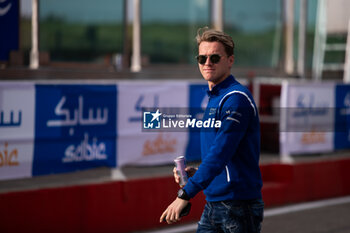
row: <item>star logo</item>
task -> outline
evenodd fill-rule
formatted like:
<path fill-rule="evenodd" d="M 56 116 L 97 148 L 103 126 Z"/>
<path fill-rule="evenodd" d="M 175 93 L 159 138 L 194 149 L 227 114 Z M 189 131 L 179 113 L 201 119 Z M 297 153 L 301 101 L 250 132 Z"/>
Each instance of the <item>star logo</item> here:
<path fill-rule="evenodd" d="M 159 121 L 159 116 L 163 115 L 160 113 L 159 114 L 159 109 L 156 109 L 158 110 L 154 113 L 151 113 L 151 114 L 153 117 L 151 121 L 152 122 L 155 120 Z"/>

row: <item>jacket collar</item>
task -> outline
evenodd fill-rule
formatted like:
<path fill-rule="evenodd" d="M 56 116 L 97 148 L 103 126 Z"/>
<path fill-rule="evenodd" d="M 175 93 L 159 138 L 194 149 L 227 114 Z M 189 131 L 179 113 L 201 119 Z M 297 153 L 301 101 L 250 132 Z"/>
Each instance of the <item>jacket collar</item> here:
<path fill-rule="evenodd" d="M 207 92 L 208 96 L 219 95 L 223 92 L 230 86 L 234 83 L 237 82 L 233 76 L 234 75 L 230 75 L 223 81 L 213 87 L 212 90 L 207 90 Z"/>

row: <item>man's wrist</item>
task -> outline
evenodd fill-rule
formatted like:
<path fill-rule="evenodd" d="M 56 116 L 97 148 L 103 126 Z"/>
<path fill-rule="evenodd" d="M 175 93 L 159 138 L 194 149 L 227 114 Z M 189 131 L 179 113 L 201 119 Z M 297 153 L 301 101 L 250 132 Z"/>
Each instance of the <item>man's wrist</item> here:
<path fill-rule="evenodd" d="M 177 194 L 178 198 L 188 201 L 190 200 L 190 198 L 186 192 L 182 187 L 180 190 L 179 188 L 178 195 Z"/>

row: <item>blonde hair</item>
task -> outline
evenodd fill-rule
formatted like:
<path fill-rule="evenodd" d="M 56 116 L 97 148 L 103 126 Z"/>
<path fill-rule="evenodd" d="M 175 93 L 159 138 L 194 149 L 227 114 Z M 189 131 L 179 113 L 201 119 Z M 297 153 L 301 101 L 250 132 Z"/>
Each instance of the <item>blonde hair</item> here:
<path fill-rule="evenodd" d="M 212 29 L 207 28 L 209 27 L 206 27 L 198 29 L 196 39 L 198 47 L 199 46 L 201 42 L 205 41 L 206 42 L 220 42 L 224 46 L 226 54 L 229 56 L 234 55 L 234 43 L 232 37 L 220 31 Z"/>

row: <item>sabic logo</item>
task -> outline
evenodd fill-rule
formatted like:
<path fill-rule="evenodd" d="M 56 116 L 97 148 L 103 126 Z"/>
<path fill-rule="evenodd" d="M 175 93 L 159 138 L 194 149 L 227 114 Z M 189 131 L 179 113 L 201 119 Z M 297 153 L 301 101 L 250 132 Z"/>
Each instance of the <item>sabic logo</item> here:
<path fill-rule="evenodd" d="M 176 152 L 177 140 L 174 138 L 169 138 L 169 135 L 167 138 L 163 136 L 164 135 L 160 133 L 154 140 L 147 140 L 144 145 L 143 148 L 143 155 L 146 156 L 160 154 L 168 153 L 172 153 Z"/>
<path fill-rule="evenodd" d="M 107 159 L 106 148 L 106 144 L 103 142 L 98 142 L 96 137 L 93 137 L 92 143 L 89 143 L 89 134 L 85 132 L 84 137 L 84 138 L 79 145 L 75 145 L 73 144 L 68 146 L 65 151 L 65 156 L 62 161 L 64 162 L 62 163 L 79 162 L 84 161 L 103 160 Z"/>
<path fill-rule="evenodd" d="M 0 148 L 0 167 L 7 166 L 17 166 L 19 165 L 18 158 L 18 150 L 16 149 L 11 150 L 13 151 L 9 151 L 8 146 L 8 142 L 5 142 L 4 145 L 4 149 Z"/>

